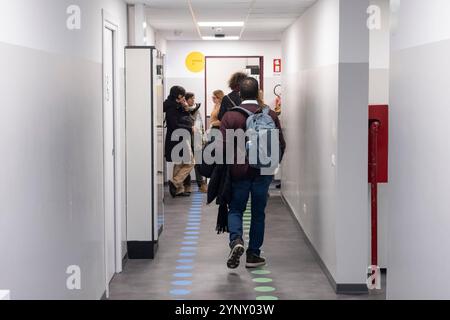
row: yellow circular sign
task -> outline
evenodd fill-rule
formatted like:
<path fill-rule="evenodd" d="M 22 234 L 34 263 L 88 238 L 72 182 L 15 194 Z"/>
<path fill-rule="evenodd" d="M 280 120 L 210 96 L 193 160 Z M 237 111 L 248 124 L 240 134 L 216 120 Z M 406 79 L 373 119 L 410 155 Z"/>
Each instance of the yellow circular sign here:
<path fill-rule="evenodd" d="M 186 61 L 186 66 L 189 71 L 196 73 L 202 72 L 205 68 L 205 56 L 200 52 L 192 52 L 187 56 Z"/>

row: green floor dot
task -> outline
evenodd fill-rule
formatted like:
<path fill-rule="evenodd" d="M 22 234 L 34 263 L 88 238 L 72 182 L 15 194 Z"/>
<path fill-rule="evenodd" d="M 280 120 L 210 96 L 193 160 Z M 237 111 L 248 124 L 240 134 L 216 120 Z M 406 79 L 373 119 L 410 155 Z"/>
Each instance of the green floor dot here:
<path fill-rule="evenodd" d="M 261 297 L 257 297 L 256 300 L 263 300 L 272 301 L 279 300 L 279 298 L 274 296 L 259 296 Z"/>
<path fill-rule="evenodd" d="M 268 278 L 255 278 L 254 277 L 253 282 L 260 283 L 269 283 L 273 281 L 272 279 Z"/>
<path fill-rule="evenodd" d="M 271 272 L 267 270 L 257 270 L 250 272 L 255 275 L 266 275 L 271 274 Z"/>
<path fill-rule="evenodd" d="M 260 292 L 272 292 L 276 290 L 274 287 L 266 286 L 259 286 L 261 287 L 257 287 L 256 286 L 255 291 Z"/>

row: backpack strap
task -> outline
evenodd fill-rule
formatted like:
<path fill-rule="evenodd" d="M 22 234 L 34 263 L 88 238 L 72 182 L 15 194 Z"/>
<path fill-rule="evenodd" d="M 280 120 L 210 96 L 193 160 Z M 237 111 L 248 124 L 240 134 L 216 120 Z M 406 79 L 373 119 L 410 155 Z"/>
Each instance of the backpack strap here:
<path fill-rule="evenodd" d="M 238 107 L 234 101 L 233 101 L 229 95 L 226 96 L 228 99 L 232 104 L 234 108 Z"/>
<path fill-rule="evenodd" d="M 230 111 L 238 112 L 245 116 L 247 118 L 253 115 L 253 114 L 255 114 L 250 111 L 242 107 L 234 107 L 236 108 L 232 108 Z"/>
<path fill-rule="evenodd" d="M 270 111 L 270 107 L 266 105 L 265 104 L 263 108 L 262 106 L 262 113 L 266 115 L 269 115 Z"/>

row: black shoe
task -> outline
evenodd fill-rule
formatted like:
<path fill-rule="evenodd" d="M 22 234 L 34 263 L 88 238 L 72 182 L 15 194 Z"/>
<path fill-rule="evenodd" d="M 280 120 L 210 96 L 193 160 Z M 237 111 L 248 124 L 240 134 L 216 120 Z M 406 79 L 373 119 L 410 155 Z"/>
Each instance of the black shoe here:
<path fill-rule="evenodd" d="M 177 196 L 176 191 L 177 193 L 177 189 L 176 187 L 173 183 L 173 182 L 169 180 L 169 183 L 168 181 L 170 195 L 174 198 Z"/>
<path fill-rule="evenodd" d="M 266 260 L 263 258 L 253 254 L 249 254 L 247 255 L 246 264 L 246 268 L 256 268 L 261 267 L 266 265 Z"/>
<path fill-rule="evenodd" d="M 245 253 L 244 243 L 242 239 L 238 239 L 234 241 L 233 241 L 231 245 L 231 250 L 227 263 L 228 268 L 232 269 L 236 269 L 239 265 L 241 256 Z"/>
<path fill-rule="evenodd" d="M 180 194 L 176 195 L 179 197 L 190 197 L 191 195 L 191 193 L 189 192 L 185 192 Z"/>
<path fill-rule="evenodd" d="M 281 189 L 281 184 L 277 184 L 279 185 L 276 185 L 276 189 Z"/>

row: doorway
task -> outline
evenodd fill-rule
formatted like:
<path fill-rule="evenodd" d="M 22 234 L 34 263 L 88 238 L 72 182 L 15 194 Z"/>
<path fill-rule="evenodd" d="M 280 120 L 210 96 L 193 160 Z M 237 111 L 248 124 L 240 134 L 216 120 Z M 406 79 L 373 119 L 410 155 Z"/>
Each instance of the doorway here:
<path fill-rule="evenodd" d="M 121 201 L 121 183 L 120 179 L 121 173 L 120 148 L 120 125 L 121 119 L 118 105 L 117 60 L 118 25 L 110 15 L 103 11 L 103 125 L 103 152 L 104 174 L 104 244 L 105 278 L 106 295 L 109 296 L 109 284 L 112 280 L 115 274 L 122 271 L 121 246 L 121 221 L 120 217 Z"/>
<path fill-rule="evenodd" d="M 228 85 L 228 81 L 231 75 L 236 72 L 242 72 L 246 73 L 250 76 L 254 77 L 259 81 L 261 90 L 264 90 L 264 56 L 205 56 L 205 101 L 204 116 L 206 128 L 209 128 L 209 119 L 214 107 L 211 96 L 213 91 L 218 90 L 222 90 L 227 95 L 230 91 Z"/>

